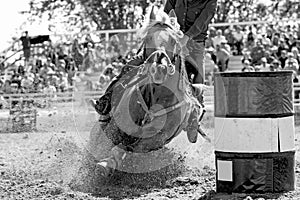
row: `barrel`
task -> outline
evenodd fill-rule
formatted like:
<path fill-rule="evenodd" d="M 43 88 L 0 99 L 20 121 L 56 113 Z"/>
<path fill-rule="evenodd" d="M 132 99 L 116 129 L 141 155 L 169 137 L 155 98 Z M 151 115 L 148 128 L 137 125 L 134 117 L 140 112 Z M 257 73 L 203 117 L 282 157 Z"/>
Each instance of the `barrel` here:
<path fill-rule="evenodd" d="M 281 192 L 290 191 L 295 189 L 295 150 L 294 135 L 295 131 L 294 120 L 293 91 L 292 71 L 282 71 L 278 72 L 228 72 L 215 74 L 214 95 L 214 104 L 215 127 L 214 133 L 216 173 L 216 191 L 222 193 L 254 193 Z"/>

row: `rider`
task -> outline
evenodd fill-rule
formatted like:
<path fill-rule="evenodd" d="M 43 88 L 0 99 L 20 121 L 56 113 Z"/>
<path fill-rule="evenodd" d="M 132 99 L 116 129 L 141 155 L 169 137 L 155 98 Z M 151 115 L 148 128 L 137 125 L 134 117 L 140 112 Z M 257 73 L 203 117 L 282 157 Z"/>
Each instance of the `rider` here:
<path fill-rule="evenodd" d="M 167 0 L 164 10 L 167 13 L 173 9 L 174 10 L 178 20 L 177 20 L 181 30 L 184 34 L 180 41 L 181 45 L 188 48 L 189 54 L 185 59 L 194 65 L 197 70 L 193 70 L 195 75 L 191 83 L 198 84 L 203 84 L 205 80 L 204 78 L 205 74 L 204 60 L 205 50 L 205 42 L 207 35 L 208 25 L 213 17 L 216 9 L 217 0 L 186 0 L 182 1 L 172 0 Z M 103 96 L 97 101 L 92 100 L 91 103 L 104 121 L 108 116 L 109 118 L 110 105 L 109 103 L 114 84 L 129 68 L 124 68 L 121 73 L 110 85 Z M 138 56 L 138 58 L 133 60 L 127 64 L 130 66 L 137 66 L 143 63 L 144 61 L 142 57 Z M 203 101 L 202 93 L 196 91 L 194 94 L 201 104 Z"/>
<path fill-rule="evenodd" d="M 205 41 L 207 37 L 208 26 L 214 16 L 216 9 L 217 4 L 217 0 L 167 0 L 164 10 L 167 14 L 172 10 L 174 10 L 181 30 L 184 34 L 180 41 L 181 45 L 187 47 L 190 55 L 186 57 L 186 60 L 192 64 L 196 68 L 194 77 L 192 81 L 193 83 L 197 84 L 201 83 L 202 85 L 205 81 L 205 69 L 204 65 L 205 61 Z"/>

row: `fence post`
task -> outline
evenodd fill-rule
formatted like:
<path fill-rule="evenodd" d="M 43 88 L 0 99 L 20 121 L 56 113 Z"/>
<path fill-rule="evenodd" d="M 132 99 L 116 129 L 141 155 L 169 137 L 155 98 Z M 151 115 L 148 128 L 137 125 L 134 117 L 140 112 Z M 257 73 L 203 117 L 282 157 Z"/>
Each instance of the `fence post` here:
<path fill-rule="evenodd" d="M 105 48 L 105 53 L 107 56 L 107 50 L 109 46 L 109 32 L 105 32 L 105 43 L 106 41 Z"/>

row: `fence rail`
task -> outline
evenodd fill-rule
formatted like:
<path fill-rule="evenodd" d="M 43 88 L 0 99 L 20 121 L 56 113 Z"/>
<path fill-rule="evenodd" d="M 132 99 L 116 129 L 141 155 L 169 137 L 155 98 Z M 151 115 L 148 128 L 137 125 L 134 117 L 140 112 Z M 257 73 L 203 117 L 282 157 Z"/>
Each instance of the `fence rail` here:
<path fill-rule="evenodd" d="M 3 96 L 9 104 L 13 101 L 43 101 L 60 102 L 75 101 L 89 99 L 93 99 L 101 97 L 104 91 L 78 91 L 76 92 L 60 92 L 52 94 L 35 93 L 19 94 L 4 94 Z M 213 86 L 208 86 L 205 88 L 204 97 L 204 101 L 206 105 L 213 105 L 214 103 L 214 91 Z M 295 85 L 294 83 L 294 93 L 299 92 L 300 94 L 300 83 L 296 83 Z M 300 99 L 294 98 L 294 104 L 296 107 L 300 107 Z"/>

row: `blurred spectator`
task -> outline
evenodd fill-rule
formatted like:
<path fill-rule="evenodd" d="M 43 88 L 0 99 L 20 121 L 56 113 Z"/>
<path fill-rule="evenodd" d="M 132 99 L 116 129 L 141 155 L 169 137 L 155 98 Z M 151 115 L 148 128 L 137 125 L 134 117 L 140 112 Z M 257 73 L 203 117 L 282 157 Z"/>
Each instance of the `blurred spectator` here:
<path fill-rule="evenodd" d="M 93 45 L 92 43 L 88 43 L 87 46 L 83 61 L 82 66 L 82 68 L 78 70 L 83 71 L 87 71 L 87 69 L 89 69 L 95 66 L 95 55 L 93 47 L 92 49 Z"/>
<path fill-rule="evenodd" d="M 274 60 L 271 64 L 270 68 L 271 70 L 269 71 L 280 71 L 281 70 L 280 67 L 281 69 L 280 65 L 280 61 L 276 60 Z"/>
<path fill-rule="evenodd" d="M 95 43 L 92 38 L 90 34 L 86 34 L 84 43 L 83 44 L 84 47 L 86 48 L 90 48 L 90 49 L 95 47 Z"/>
<path fill-rule="evenodd" d="M 213 44 L 214 48 L 217 48 L 217 45 L 220 45 L 222 40 L 223 41 L 226 39 L 225 36 L 222 35 L 222 30 L 217 30 L 216 32 L 216 36 L 214 37 L 212 41 L 213 41 Z"/>
<path fill-rule="evenodd" d="M 267 71 L 271 71 L 271 67 L 270 64 L 267 63 L 267 60 L 264 56 L 262 59 L 261 57 L 261 62 L 260 62 L 261 64 L 260 65 L 256 65 L 255 68 L 256 71 L 263 71 L 261 72 Z"/>
<path fill-rule="evenodd" d="M 291 70 L 297 73 L 298 73 L 299 68 L 299 64 L 297 60 L 294 58 L 293 53 L 289 52 L 287 55 L 287 58 L 285 62 L 285 66 L 284 69 L 287 70 Z"/>
<path fill-rule="evenodd" d="M 57 92 L 56 88 L 49 82 L 51 81 L 46 81 L 45 86 L 43 90 L 43 93 L 49 96 L 50 97 L 55 97 L 55 93 Z"/>
<path fill-rule="evenodd" d="M 293 56 L 297 61 L 299 65 L 300 63 L 300 56 L 299 49 L 297 47 L 293 47 L 291 50 L 292 54 L 293 52 Z"/>
<path fill-rule="evenodd" d="M 20 89 L 19 85 L 17 83 L 13 83 L 13 81 L 10 86 L 11 90 L 12 95 L 13 94 L 16 94 L 21 92 Z"/>
<path fill-rule="evenodd" d="M 43 76 L 41 77 L 46 78 L 48 74 L 50 74 L 54 73 L 53 69 L 48 65 L 46 64 L 45 63 L 41 69 L 40 70 L 40 74 L 39 72 L 40 76 Z"/>
<path fill-rule="evenodd" d="M 236 30 L 237 31 L 233 32 L 234 44 L 236 48 L 237 52 L 237 55 L 242 55 L 243 42 L 244 38 L 244 34 L 241 30 L 241 28 L 242 27 L 238 26 L 237 25 Z"/>
<path fill-rule="evenodd" d="M 285 67 L 286 62 L 287 58 L 287 51 L 286 50 L 282 50 L 281 53 L 280 58 L 279 56 L 279 60 L 281 64 L 281 68 L 284 69 Z"/>
<path fill-rule="evenodd" d="M 261 58 L 265 56 L 265 49 L 261 42 L 259 41 L 257 41 L 255 45 L 252 49 L 250 54 L 252 59 L 252 64 L 255 65 L 259 65 L 261 61 Z"/>
<path fill-rule="evenodd" d="M 113 35 L 110 39 L 110 44 L 113 48 L 116 53 L 119 54 L 120 54 L 121 51 L 120 46 L 120 40 L 117 34 Z"/>
<path fill-rule="evenodd" d="M 31 90 L 33 86 L 33 80 L 30 76 L 29 78 L 28 75 L 26 75 L 22 78 L 21 82 L 21 86 L 24 93 L 28 93 L 30 90 L 31 92 Z"/>
<path fill-rule="evenodd" d="M 81 69 L 81 66 L 83 62 L 84 54 L 83 50 L 79 44 L 77 37 L 76 39 L 74 39 L 71 49 L 71 55 L 73 59 L 75 62 L 76 67 L 80 69 Z"/>
<path fill-rule="evenodd" d="M 235 38 L 234 40 L 233 30 L 231 26 L 229 27 L 226 29 L 225 28 L 224 35 L 225 37 L 229 46 L 232 47 L 234 46 Z"/>
<path fill-rule="evenodd" d="M 60 71 L 66 72 L 66 65 L 67 65 L 65 60 L 63 59 L 59 59 L 58 62 L 57 66 L 57 70 Z M 55 66 L 54 67 L 55 69 Z"/>
<path fill-rule="evenodd" d="M 265 34 L 261 34 L 258 38 L 258 40 L 262 43 L 266 50 L 270 50 L 269 49 L 272 45 L 272 44 L 271 40 L 267 37 L 266 36 Z"/>
<path fill-rule="evenodd" d="M 69 85 L 73 86 L 73 78 L 78 70 L 74 61 L 72 61 L 68 64 L 70 65 L 66 68 L 67 78 Z"/>
<path fill-rule="evenodd" d="M 247 35 L 246 42 L 247 49 L 248 48 L 250 49 L 254 46 L 255 42 L 255 38 L 252 28 L 252 26 L 249 26 L 249 31 Z"/>
<path fill-rule="evenodd" d="M 289 52 L 291 52 L 292 48 L 297 46 L 297 42 L 296 39 L 297 35 L 296 37 L 293 33 L 289 33 L 288 36 L 287 40 L 286 44 L 287 42 Z"/>
<path fill-rule="evenodd" d="M 5 80 L 4 84 L 2 85 L 1 92 L 2 90 L 4 94 L 11 94 L 12 92 L 11 85 L 11 81 L 9 80 Z"/>
<path fill-rule="evenodd" d="M 68 89 L 68 84 L 69 86 L 68 81 L 68 79 L 66 73 L 62 72 L 60 72 L 58 76 L 59 78 L 58 83 L 57 87 L 58 85 L 58 91 L 63 92 L 67 91 Z"/>
<path fill-rule="evenodd" d="M 14 74 L 12 77 L 11 82 L 11 84 L 16 84 L 18 89 L 21 88 L 21 81 L 22 77 L 18 74 Z"/>
<path fill-rule="evenodd" d="M 244 63 L 247 59 L 251 65 L 252 63 L 252 58 L 249 51 L 245 51 L 243 54 L 243 57 L 241 59 L 242 64 L 244 64 Z"/>
<path fill-rule="evenodd" d="M 278 51 L 277 52 L 277 56 L 278 58 L 282 56 L 282 51 L 285 51 L 285 55 L 286 53 L 287 52 L 289 48 L 284 39 L 285 38 L 280 38 L 279 43 L 279 45 L 277 49 Z"/>
<path fill-rule="evenodd" d="M 273 62 L 275 59 L 275 57 L 271 55 L 271 52 L 269 51 L 265 51 L 265 57 L 267 61 L 268 64 L 274 63 Z"/>
<path fill-rule="evenodd" d="M 243 64 L 242 72 L 254 72 L 255 70 L 251 65 L 249 61 L 250 60 L 245 60 Z"/>
<path fill-rule="evenodd" d="M 226 39 L 225 39 L 219 43 L 221 44 L 219 45 L 217 45 L 215 54 L 216 56 L 217 64 L 219 68 L 219 71 L 222 72 L 226 71 L 228 69 L 228 65 L 230 57 L 230 48 L 228 44 Z"/>
<path fill-rule="evenodd" d="M 17 69 L 17 73 L 23 75 L 24 75 L 25 71 L 25 70 L 24 66 L 20 64 Z"/>
<path fill-rule="evenodd" d="M 23 48 L 23 52 L 25 60 L 25 66 L 26 66 L 29 60 L 31 51 L 30 50 L 30 37 L 28 35 L 28 31 L 25 31 L 23 35 L 22 35 L 20 39 L 22 43 Z"/>

